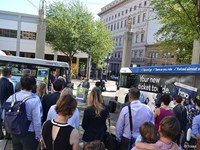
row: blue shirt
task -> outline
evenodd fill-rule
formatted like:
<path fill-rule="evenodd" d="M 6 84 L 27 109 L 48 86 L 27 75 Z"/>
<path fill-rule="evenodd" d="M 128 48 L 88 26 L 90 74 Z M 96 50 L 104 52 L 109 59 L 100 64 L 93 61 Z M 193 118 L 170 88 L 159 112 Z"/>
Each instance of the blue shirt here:
<path fill-rule="evenodd" d="M 195 138 L 196 138 L 197 135 L 200 135 L 200 115 L 198 115 L 195 117 L 194 118 L 192 122 L 192 137 Z"/>
<path fill-rule="evenodd" d="M 131 105 L 131 110 L 132 118 L 133 130 L 132 137 L 136 138 L 140 135 L 139 131 L 139 127 L 144 123 L 146 122 L 150 122 L 154 123 L 154 118 L 153 113 L 151 110 L 147 105 L 143 104 L 138 100 L 133 100 L 135 101 L 132 101 L 130 105 Z M 121 140 L 122 136 L 127 138 L 130 139 L 131 137 L 129 115 L 128 106 L 126 106 L 121 110 L 116 126 L 116 136 L 119 141 Z"/>
<path fill-rule="evenodd" d="M 78 108 L 76 108 L 72 116 L 70 116 L 72 117 L 68 119 L 68 124 L 77 129 L 79 128 L 80 120 L 80 114 Z M 54 106 L 51 106 L 48 112 L 47 119 L 47 120 L 51 120 L 56 118 L 58 115 L 55 110 L 55 106 L 57 105 L 52 105 Z"/>
<path fill-rule="evenodd" d="M 32 121 L 31 122 L 30 127 L 29 125 L 29 130 L 27 131 L 34 132 L 35 132 L 35 139 L 38 140 L 40 139 L 41 125 L 41 118 L 42 114 L 41 109 L 41 102 L 38 96 L 37 96 L 31 92 L 22 90 L 21 91 L 16 93 L 16 101 L 20 101 L 24 99 L 24 98 L 29 96 L 33 96 L 33 98 L 31 98 L 25 102 L 26 112 L 28 120 Z M 13 98 L 12 94 L 7 100 L 7 102 L 12 102 Z"/>

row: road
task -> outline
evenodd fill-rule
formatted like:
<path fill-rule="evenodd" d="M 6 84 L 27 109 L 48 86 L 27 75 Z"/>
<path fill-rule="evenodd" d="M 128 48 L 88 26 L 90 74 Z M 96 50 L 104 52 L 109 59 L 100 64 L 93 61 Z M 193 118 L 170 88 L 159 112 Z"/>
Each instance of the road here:
<path fill-rule="evenodd" d="M 105 101 L 110 99 L 114 99 L 116 90 L 116 86 L 115 81 L 109 81 L 109 79 L 106 83 L 105 81 L 106 91 L 102 93 L 103 96 Z M 83 116 L 83 113 L 84 109 L 88 106 L 85 104 L 79 103 L 78 106 L 80 113 L 80 125 L 79 129 L 80 137 L 80 145 L 82 148 L 83 144 L 83 143 L 81 139 L 84 131 L 81 126 L 81 124 Z M 4 140 L 0 140 L 0 150 L 12 150 L 12 145 L 11 141 Z M 113 134 L 115 131 L 115 127 L 118 116 L 118 113 L 111 113 L 110 115 L 111 121 L 111 125 L 110 129 Z M 73 84 L 74 82 L 74 87 L 73 94 L 76 95 L 76 91 L 77 87 L 80 82 L 80 80 L 72 80 Z M 96 80 L 90 80 L 90 90 L 92 90 L 92 89 L 95 85 Z M 108 122 L 107 125 L 108 127 Z"/>

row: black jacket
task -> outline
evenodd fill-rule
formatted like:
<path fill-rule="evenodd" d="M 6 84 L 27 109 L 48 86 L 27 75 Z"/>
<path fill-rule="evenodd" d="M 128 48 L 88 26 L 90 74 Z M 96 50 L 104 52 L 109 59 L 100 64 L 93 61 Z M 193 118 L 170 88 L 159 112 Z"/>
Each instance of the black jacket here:
<path fill-rule="evenodd" d="M 106 119 L 108 118 L 109 112 L 108 108 L 106 107 L 101 111 L 100 116 L 101 117 L 96 117 L 96 115 L 94 107 L 89 107 L 85 109 L 82 122 L 82 128 L 85 130 L 82 139 L 84 140 L 82 141 L 89 142 L 95 140 L 99 140 L 103 141 L 104 139 L 105 133 L 107 129 L 106 124 Z"/>
<path fill-rule="evenodd" d="M 3 106 L 3 103 L 8 99 L 10 95 L 14 94 L 14 88 L 13 84 L 9 81 L 10 80 L 4 77 L 3 76 L 0 80 L 0 96 L 1 106 Z"/>
<path fill-rule="evenodd" d="M 43 122 L 46 121 L 47 115 L 49 110 L 52 105 L 55 105 L 60 96 L 60 92 L 54 92 L 54 93 L 46 95 L 43 96 L 42 104 L 43 110 Z"/>
<path fill-rule="evenodd" d="M 187 123 L 188 123 L 187 115 L 187 111 L 185 107 L 180 104 L 178 104 L 173 108 L 173 112 L 175 116 L 179 121 L 180 122 L 181 130 L 185 131 Z"/>

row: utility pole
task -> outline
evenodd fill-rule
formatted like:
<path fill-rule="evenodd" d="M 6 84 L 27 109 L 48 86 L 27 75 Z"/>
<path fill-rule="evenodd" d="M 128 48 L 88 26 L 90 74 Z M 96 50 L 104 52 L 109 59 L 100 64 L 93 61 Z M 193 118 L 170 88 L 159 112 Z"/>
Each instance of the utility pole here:
<path fill-rule="evenodd" d="M 35 58 L 44 59 L 45 51 L 45 46 L 46 30 L 46 1 L 44 0 L 40 0 L 39 11 L 39 18 L 37 28 L 36 43 L 36 51 Z"/>
<path fill-rule="evenodd" d="M 128 22 L 127 29 L 124 34 L 123 43 L 123 50 L 122 63 L 122 67 L 130 67 L 131 63 L 132 49 L 132 45 L 133 33 L 131 29 L 132 20 L 130 16 L 128 18 Z"/>

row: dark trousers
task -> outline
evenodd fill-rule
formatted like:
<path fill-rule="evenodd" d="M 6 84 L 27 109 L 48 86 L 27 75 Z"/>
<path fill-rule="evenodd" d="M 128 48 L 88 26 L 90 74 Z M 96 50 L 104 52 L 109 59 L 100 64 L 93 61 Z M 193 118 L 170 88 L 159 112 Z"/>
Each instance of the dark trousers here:
<path fill-rule="evenodd" d="M 33 132 L 29 132 L 26 136 L 22 137 L 12 135 L 12 138 L 13 150 L 37 150 L 38 146 L 38 142 L 35 138 L 35 133 Z"/>

